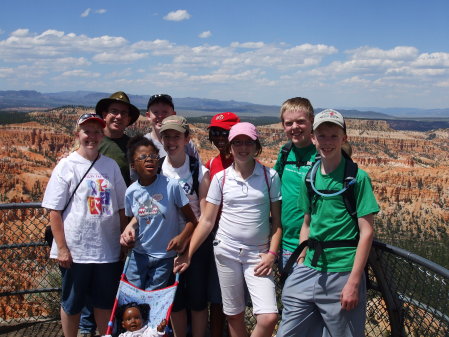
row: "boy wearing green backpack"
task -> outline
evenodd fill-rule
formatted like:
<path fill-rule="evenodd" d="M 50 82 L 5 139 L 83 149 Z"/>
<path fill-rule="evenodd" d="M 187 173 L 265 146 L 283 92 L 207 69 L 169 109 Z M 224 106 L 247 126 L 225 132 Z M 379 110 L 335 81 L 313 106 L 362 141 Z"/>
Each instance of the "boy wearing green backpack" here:
<path fill-rule="evenodd" d="M 304 197 L 299 199 L 298 206 L 305 213 L 300 235 L 300 241 L 309 247 L 299 255 L 298 263 L 286 281 L 282 296 L 284 308 L 278 335 L 283 337 L 294 336 L 364 336 L 366 296 L 366 286 L 364 268 L 367 261 L 373 238 L 373 216 L 380 210 L 373 193 L 370 179 L 367 173 L 359 169 L 349 183 L 344 183 L 346 162 L 351 160 L 342 154 L 342 145 L 347 141 L 346 126 L 342 115 L 334 110 L 328 109 L 316 114 L 313 125 L 312 141 L 321 157 L 312 167 L 308 182 L 304 179 L 299 186 L 300 192 Z M 350 214 L 344 200 L 343 193 L 352 187 L 356 206 L 356 214 Z M 311 186 L 313 193 L 309 192 L 307 184 Z"/>

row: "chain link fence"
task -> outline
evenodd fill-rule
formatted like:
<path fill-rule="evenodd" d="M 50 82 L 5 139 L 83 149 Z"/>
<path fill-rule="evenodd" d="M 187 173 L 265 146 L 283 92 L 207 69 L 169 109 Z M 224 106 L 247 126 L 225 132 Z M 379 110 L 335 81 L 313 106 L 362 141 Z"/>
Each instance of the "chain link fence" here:
<path fill-rule="evenodd" d="M 401 249 L 375 241 L 369 258 L 368 273 L 367 319 L 365 329 L 366 336 L 374 337 L 397 336 L 449 336 L 449 271 L 423 258 Z M 48 212 L 37 203 L 30 204 L 0 204 L 0 264 L 2 268 L 0 279 L 0 325 L 36 322 L 45 318 L 57 318 L 59 314 L 60 273 L 57 264 L 48 259 L 49 249 L 43 238 L 44 229 L 48 222 Z M 252 313 L 251 303 L 246 309 L 246 321 L 249 331 L 255 326 L 256 320 Z M 282 309 L 281 292 L 279 285 L 279 274 L 276 272 L 277 290 L 279 308 Z"/>
<path fill-rule="evenodd" d="M 0 264 L 2 268 L 0 279 L 0 323 L 17 323 L 35 321 L 45 318 L 58 316 L 59 310 L 60 273 L 58 266 L 52 261 L 48 259 L 49 248 L 43 239 L 44 230 L 49 221 L 47 210 L 42 208 L 38 202 L 29 204 L 0 204 Z"/>

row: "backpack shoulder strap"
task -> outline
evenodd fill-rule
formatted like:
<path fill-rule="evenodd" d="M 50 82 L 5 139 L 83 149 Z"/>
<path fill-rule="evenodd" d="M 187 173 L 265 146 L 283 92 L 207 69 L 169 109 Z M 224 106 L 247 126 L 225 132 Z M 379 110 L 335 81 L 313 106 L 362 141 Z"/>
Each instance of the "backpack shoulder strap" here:
<path fill-rule="evenodd" d="M 351 184 L 349 183 L 355 179 L 357 175 L 358 169 L 358 165 L 352 161 L 352 159 L 343 152 L 343 155 L 346 159 L 344 175 L 343 184 L 347 189 L 343 194 L 343 199 L 347 210 L 350 215 L 355 219 L 357 219 L 357 207 L 354 188 L 355 184 Z"/>
<path fill-rule="evenodd" d="M 189 154 L 189 169 L 192 174 L 192 178 L 193 182 L 192 190 L 198 195 L 199 189 L 199 163 L 198 159 L 193 156 L 190 156 Z"/>
<path fill-rule="evenodd" d="M 268 168 L 265 166 L 261 164 L 263 169 L 264 175 L 265 180 L 267 185 L 269 196 L 269 200 L 271 200 L 271 195 L 270 197 L 271 193 L 270 193 L 271 191 L 271 184 L 269 182 L 270 179 L 269 174 L 269 168 Z M 268 170 L 268 175 L 267 173 Z"/>
<path fill-rule="evenodd" d="M 282 176 L 287 160 L 288 155 L 291 150 L 293 145 L 292 141 L 288 141 L 287 143 L 282 146 L 281 151 L 280 171 L 279 174 L 280 178 L 282 178 Z"/>

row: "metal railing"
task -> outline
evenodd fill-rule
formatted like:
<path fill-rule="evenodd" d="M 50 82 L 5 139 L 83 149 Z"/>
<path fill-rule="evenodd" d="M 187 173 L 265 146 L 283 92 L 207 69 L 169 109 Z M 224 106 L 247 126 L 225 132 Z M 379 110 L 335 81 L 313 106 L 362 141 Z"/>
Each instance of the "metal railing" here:
<path fill-rule="evenodd" d="M 399 248 L 375 241 L 371 250 L 368 265 L 368 283 L 367 316 L 365 331 L 366 336 L 376 337 L 393 336 L 449 336 L 449 271 L 433 262 Z M 60 273 L 57 264 L 48 259 L 49 249 L 43 238 L 44 229 L 48 222 L 48 212 L 37 203 L 26 204 L 0 204 L 0 264 L 1 268 L 0 285 L 0 325 L 6 325 L 36 321 L 46 318 L 57 318 L 59 314 Z M 255 318 L 249 305 L 246 312 L 246 320 L 249 330 L 255 325 Z M 277 292 L 280 307 L 281 290 L 278 285 Z M 276 272 L 276 281 L 280 277 Z"/>

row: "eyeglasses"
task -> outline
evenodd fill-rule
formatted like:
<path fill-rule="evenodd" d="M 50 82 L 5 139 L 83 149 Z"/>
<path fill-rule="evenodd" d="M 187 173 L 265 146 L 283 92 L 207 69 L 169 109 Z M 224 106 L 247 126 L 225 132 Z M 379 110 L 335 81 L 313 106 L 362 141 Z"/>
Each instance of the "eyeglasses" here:
<path fill-rule="evenodd" d="M 231 141 L 230 143 L 235 146 L 238 147 L 245 145 L 248 146 L 254 145 L 257 142 L 254 140 L 247 140 L 243 141 L 239 140 L 234 140 L 236 141 Z"/>
<path fill-rule="evenodd" d="M 121 115 L 123 117 L 125 117 L 129 115 L 129 111 L 120 110 L 114 109 L 110 109 L 109 111 L 108 109 L 108 114 L 110 114 L 114 116 Z"/>
<path fill-rule="evenodd" d="M 229 130 L 224 130 L 210 129 L 210 135 L 214 137 L 221 137 L 219 136 L 226 137 L 226 139 L 229 135 Z"/>
<path fill-rule="evenodd" d="M 141 154 L 135 159 L 142 161 L 147 161 L 145 160 L 154 161 L 158 161 L 160 157 L 156 154 Z"/>

